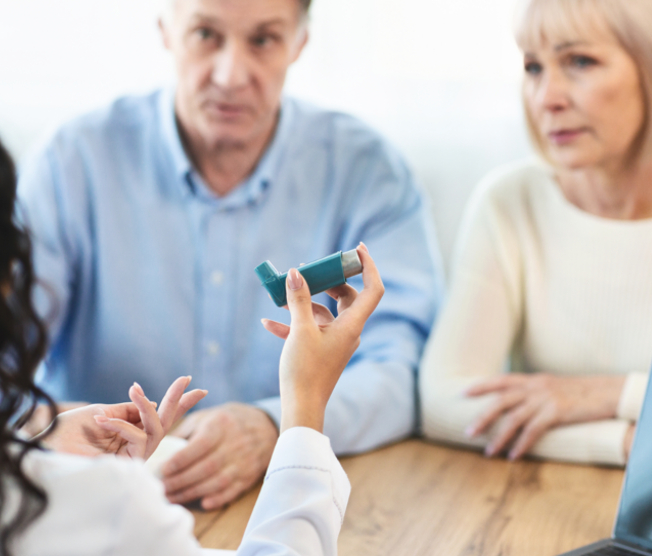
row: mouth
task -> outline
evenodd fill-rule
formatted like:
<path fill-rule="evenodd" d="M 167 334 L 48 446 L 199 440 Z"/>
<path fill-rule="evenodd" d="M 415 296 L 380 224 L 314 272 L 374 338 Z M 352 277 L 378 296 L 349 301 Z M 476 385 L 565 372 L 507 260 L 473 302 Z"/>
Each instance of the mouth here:
<path fill-rule="evenodd" d="M 243 116 L 249 112 L 249 108 L 245 105 L 241 104 L 213 101 L 206 101 L 204 104 L 204 108 L 210 113 L 222 119 L 237 119 Z"/>
<path fill-rule="evenodd" d="M 586 128 L 576 128 L 572 129 L 559 129 L 551 131 L 547 135 L 549 139 L 553 144 L 560 145 L 565 145 L 569 144 L 573 142 L 588 131 Z"/>

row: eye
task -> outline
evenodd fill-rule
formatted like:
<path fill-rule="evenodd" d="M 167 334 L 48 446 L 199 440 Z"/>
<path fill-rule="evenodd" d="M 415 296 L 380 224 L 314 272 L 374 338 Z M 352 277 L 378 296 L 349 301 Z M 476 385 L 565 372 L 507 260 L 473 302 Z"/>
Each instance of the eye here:
<path fill-rule="evenodd" d="M 543 70 L 543 66 L 539 63 L 534 61 L 529 61 L 525 63 L 524 69 L 526 73 L 530 75 L 535 76 L 541 74 Z"/>
<path fill-rule="evenodd" d="M 250 40 L 252 45 L 257 48 L 264 48 L 269 46 L 273 43 L 278 41 L 278 37 L 274 35 L 270 34 L 263 34 L 255 36 Z"/>
<path fill-rule="evenodd" d="M 198 37 L 202 40 L 209 40 L 215 37 L 215 34 L 212 29 L 211 29 L 207 27 L 201 27 L 195 30 Z"/>
<path fill-rule="evenodd" d="M 575 67 L 581 69 L 587 68 L 593 66 L 597 64 L 597 60 L 588 56 L 582 55 L 570 55 L 570 64 Z"/>

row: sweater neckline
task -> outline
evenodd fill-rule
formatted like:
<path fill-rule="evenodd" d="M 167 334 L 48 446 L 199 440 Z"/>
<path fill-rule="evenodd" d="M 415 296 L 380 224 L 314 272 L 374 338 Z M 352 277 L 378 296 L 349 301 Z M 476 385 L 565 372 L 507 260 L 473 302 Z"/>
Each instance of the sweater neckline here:
<path fill-rule="evenodd" d="M 555 177 L 553 168 L 548 166 L 543 166 L 544 176 L 545 174 L 544 184 L 551 190 L 552 198 L 570 217 L 584 222 L 590 225 L 622 229 L 644 229 L 649 227 L 652 228 L 652 217 L 643 219 L 629 220 L 624 220 L 598 216 L 581 209 L 569 201 L 565 196 Z"/>

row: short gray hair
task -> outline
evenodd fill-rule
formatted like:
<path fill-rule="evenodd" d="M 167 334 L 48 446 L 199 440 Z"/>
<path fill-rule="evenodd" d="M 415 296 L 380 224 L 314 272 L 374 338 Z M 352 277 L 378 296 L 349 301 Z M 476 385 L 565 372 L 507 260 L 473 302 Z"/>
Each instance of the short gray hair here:
<path fill-rule="evenodd" d="M 165 21 L 169 21 L 174 9 L 175 4 L 179 0 L 160 0 L 161 6 L 161 11 L 160 15 Z M 305 15 L 308 13 L 312 2 L 312 0 L 298 0 L 301 8 Z"/>

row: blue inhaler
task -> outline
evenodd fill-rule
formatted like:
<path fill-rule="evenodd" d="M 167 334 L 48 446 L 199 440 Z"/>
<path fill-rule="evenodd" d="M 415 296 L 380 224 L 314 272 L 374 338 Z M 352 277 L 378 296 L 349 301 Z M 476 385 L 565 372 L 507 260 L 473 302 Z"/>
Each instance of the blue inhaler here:
<path fill-rule="evenodd" d="M 362 264 L 356 249 L 346 252 L 339 252 L 327 257 L 299 267 L 298 269 L 308 284 L 312 296 L 329 289 L 346 283 L 346 279 L 362 273 Z M 267 261 L 256 267 L 255 271 L 263 285 L 276 305 L 280 307 L 287 305 L 286 288 L 287 273 L 281 274 L 270 262 Z"/>

